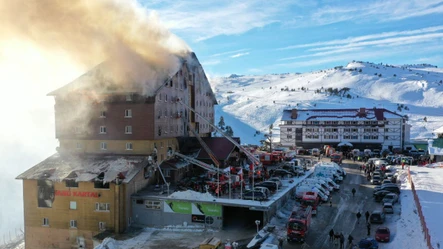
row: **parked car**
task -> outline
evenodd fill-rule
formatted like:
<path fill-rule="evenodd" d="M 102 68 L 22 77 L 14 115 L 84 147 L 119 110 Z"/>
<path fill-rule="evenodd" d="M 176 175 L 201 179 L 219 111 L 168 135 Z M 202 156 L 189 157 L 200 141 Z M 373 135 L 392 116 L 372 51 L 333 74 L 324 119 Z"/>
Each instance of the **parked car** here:
<path fill-rule="evenodd" d="M 382 199 L 382 203 L 389 203 L 396 204 L 394 203 L 398 202 L 398 195 L 394 193 L 392 193 L 385 195 L 386 196 Z"/>
<path fill-rule="evenodd" d="M 399 187 L 395 184 L 384 184 L 380 186 L 377 186 L 374 188 L 374 192 L 380 191 L 381 190 L 385 190 L 395 193 L 399 194 L 400 192 L 400 191 Z"/>
<path fill-rule="evenodd" d="M 248 200 L 256 200 L 260 201 L 268 199 L 264 193 L 260 191 L 248 191 L 243 194 L 243 199 Z"/>
<path fill-rule="evenodd" d="M 386 184 L 392 183 L 391 180 L 385 179 L 384 181 L 383 179 L 382 185 L 385 184 Z"/>
<path fill-rule="evenodd" d="M 258 186 L 254 187 L 253 191 L 258 191 L 263 192 L 266 196 L 266 198 L 269 198 L 271 194 L 270 190 L 268 188 L 264 187 L 256 187 Z"/>
<path fill-rule="evenodd" d="M 383 224 L 385 220 L 385 214 L 381 211 L 376 211 L 372 212 L 372 213 L 369 218 L 371 224 L 377 223 L 379 224 Z"/>
<path fill-rule="evenodd" d="M 283 185 L 280 178 L 278 177 L 272 177 L 268 179 L 268 181 L 272 181 L 277 183 L 278 188 L 284 187 L 283 186 Z"/>
<path fill-rule="evenodd" d="M 376 202 L 381 202 L 384 197 L 388 194 L 392 193 L 392 192 L 385 190 L 380 190 L 376 192 L 373 195 L 374 198 Z"/>
<path fill-rule="evenodd" d="M 378 249 L 378 243 L 375 239 L 371 238 L 365 238 L 367 239 L 362 239 L 358 244 L 358 248 L 361 249 Z"/>
<path fill-rule="evenodd" d="M 279 168 L 276 169 L 272 170 L 270 170 L 270 172 L 271 176 L 275 176 L 284 177 L 288 176 L 290 177 L 294 176 L 294 173 L 290 172 L 290 171 Z"/>
<path fill-rule="evenodd" d="M 385 227 L 378 227 L 376 230 L 375 235 L 375 239 L 380 242 L 389 242 L 390 240 L 390 232 L 389 228 Z"/>
<path fill-rule="evenodd" d="M 393 204 L 391 203 L 387 203 L 389 202 L 383 204 L 383 212 L 386 214 L 393 214 L 394 212 Z"/>
<path fill-rule="evenodd" d="M 381 184 L 381 177 L 377 175 L 374 175 L 371 180 L 371 182 L 373 185 L 377 185 Z"/>
<path fill-rule="evenodd" d="M 254 187 L 264 187 L 268 188 L 271 192 L 273 192 L 277 190 L 277 183 L 272 181 L 263 181 L 265 182 L 261 182 L 254 185 Z"/>

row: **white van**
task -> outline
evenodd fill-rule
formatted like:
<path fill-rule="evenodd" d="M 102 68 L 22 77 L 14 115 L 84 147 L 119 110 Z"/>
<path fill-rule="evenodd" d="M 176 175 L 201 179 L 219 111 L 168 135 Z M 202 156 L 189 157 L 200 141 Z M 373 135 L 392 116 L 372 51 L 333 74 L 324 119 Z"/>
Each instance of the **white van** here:
<path fill-rule="evenodd" d="M 317 188 L 327 196 L 331 195 L 330 194 L 329 190 L 326 189 L 319 184 L 318 183 L 310 182 L 302 182 L 298 185 L 302 186 L 306 186 L 315 187 Z"/>
<path fill-rule="evenodd" d="M 317 183 L 325 189 L 329 191 L 330 193 L 333 189 L 333 188 L 323 180 L 318 178 L 307 178 L 302 181 L 302 182 Z"/>
<path fill-rule="evenodd" d="M 297 186 L 296 189 L 296 198 L 298 199 L 302 199 L 303 195 L 307 192 L 313 192 L 317 193 L 321 200 L 324 202 L 328 201 L 328 196 L 327 196 L 317 188 L 315 187 L 308 186 L 304 185 L 305 186 Z"/>
<path fill-rule="evenodd" d="M 331 178 L 327 177 L 315 177 L 321 179 L 325 181 L 332 187 L 333 187 L 334 190 L 338 191 L 340 189 L 340 185 L 336 184 Z"/>

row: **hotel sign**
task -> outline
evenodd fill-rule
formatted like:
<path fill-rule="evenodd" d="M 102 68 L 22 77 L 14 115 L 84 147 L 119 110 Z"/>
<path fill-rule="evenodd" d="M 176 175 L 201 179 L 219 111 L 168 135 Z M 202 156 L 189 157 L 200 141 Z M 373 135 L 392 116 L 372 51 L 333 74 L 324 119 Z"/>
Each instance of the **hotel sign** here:
<path fill-rule="evenodd" d="M 98 192 L 80 191 L 59 190 L 58 190 L 55 191 L 55 196 L 64 196 L 71 197 L 69 196 L 78 197 L 84 197 L 97 198 L 99 197 L 99 193 Z"/>

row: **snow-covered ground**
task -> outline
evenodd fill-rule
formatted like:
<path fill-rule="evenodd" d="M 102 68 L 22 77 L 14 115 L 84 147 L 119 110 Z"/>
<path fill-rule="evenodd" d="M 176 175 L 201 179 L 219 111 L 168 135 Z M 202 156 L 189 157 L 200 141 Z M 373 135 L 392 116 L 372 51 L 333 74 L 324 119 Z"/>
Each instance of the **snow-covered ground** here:
<path fill-rule="evenodd" d="M 301 109 L 318 108 L 356 108 L 363 107 L 370 108 L 374 107 L 387 109 L 409 117 L 409 122 L 412 126 L 411 131 L 411 138 L 427 138 L 434 137 L 433 131 L 441 126 L 443 118 L 443 70 L 429 65 L 413 65 L 397 66 L 376 64 L 367 62 L 352 62 L 342 68 L 335 68 L 300 74 L 295 73 L 264 75 L 259 76 L 255 75 L 242 76 L 234 75 L 227 77 L 212 78 L 210 81 L 217 98 L 216 115 L 215 123 L 219 123 L 220 115 L 224 117 L 225 123 L 233 128 L 235 136 L 241 137 L 242 143 L 258 144 L 263 137 L 263 133 L 268 131 L 270 124 L 274 125 L 273 133 L 275 140 L 279 140 L 279 130 L 278 126 L 283 110 L 295 108 Z M 332 96 L 326 93 L 327 88 L 349 89 L 345 96 Z M 254 135 L 256 131 L 260 131 L 262 135 Z M 427 122 L 423 121 L 426 116 Z"/>
<path fill-rule="evenodd" d="M 443 244 L 443 211 L 443 168 L 414 167 L 411 167 L 411 172 L 412 180 L 414 183 L 417 194 L 419 198 L 425 220 L 431 236 L 431 244 L 437 249 Z"/>

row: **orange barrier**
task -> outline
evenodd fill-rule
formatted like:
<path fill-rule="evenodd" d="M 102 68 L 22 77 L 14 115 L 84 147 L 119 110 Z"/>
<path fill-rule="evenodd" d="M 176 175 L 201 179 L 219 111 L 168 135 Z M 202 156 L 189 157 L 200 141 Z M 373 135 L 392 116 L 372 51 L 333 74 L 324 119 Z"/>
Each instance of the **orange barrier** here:
<path fill-rule="evenodd" d="M 426 241 L 428 248 L 429 249 L 434 249 L 431 243 L 431 237 L 429 233 L 429 231 L 426 224 L 425 218 L 423 214 L 422 209 L 418 196 L 416 192 L 414 182 L 413 184 L 412 178 L 410 173 L 410 169 L 408 166 L 408 180 L 411 186 L 412 191 L 414 199 L 417 209 L 421 224 L 422 230 L 424 234 L 424 238 Z"/>

